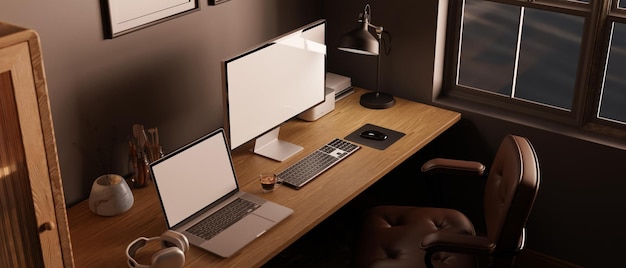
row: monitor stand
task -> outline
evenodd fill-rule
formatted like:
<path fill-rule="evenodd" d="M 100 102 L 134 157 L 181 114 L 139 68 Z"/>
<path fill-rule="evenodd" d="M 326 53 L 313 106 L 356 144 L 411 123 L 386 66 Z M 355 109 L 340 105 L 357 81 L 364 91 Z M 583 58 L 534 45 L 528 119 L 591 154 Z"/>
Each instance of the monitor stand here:
<path fill-rule="evenodd" d="M 279 140 L 278 137 L 280 126 L 275 128 L 269 132 L 257 138 L 253 149 L 254 153 L 258 154 L 277 161 L 283 161 L 287 159 L 303 149 L 303 147 L 298 145 L 293 144 L 288 142 Z"/>

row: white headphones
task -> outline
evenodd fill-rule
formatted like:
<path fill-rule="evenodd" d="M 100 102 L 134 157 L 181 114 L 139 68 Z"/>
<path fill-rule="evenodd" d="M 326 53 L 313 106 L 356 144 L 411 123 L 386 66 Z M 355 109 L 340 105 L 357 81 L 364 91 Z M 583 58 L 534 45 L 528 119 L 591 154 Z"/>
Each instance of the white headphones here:
<path fill-rule="evenodd" d="M 129 267 L 134 268 L 182 268 L 185 262 L 185 253 L 189 248 L 189 243 L 187 237 L 177 231 L 167 230 L 158 237 L 144 238 L 146 237 L 139 237 L 127 246 L 126 253 Z M 145 246 L 148 241 L 157 240 L 161 240 L 162 249 L 154 253 L 152 256 L 150 265 L 139 264 L 134 258 L 135 254 L 139 248 Z"/>

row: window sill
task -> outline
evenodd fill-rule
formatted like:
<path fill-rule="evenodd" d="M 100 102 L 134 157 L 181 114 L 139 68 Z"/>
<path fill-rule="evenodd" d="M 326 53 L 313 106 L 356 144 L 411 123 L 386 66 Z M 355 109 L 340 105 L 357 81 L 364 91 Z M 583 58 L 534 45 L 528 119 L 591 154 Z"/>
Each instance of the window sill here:
<path fill-rule="evenodd" d="M 626 140 L 598 132 L 584 129 L 582 127 L 560 123 L 536 117 L 521 114 L 492 107 L 487 107 L 474 102 L 453 97 L 444 96 L 433 100 L 433 104 L 440 107 L 457 111 L 463 113 L 471 113 L 521 125 L 528 127 L 563 135 L 574 138 L 622 150 L 626 150 Z"/>

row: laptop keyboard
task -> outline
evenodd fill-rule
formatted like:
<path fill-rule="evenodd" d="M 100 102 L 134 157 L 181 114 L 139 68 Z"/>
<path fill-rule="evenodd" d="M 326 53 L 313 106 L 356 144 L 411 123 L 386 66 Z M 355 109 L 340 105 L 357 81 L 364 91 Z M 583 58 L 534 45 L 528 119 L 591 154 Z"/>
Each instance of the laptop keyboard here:
<path fill-rule="evenodd" d="M 225 206 L 206 218 L 186 230 L 188 232 L 207 240 L 215 236 L 236 222 L 252 212 L 260 206 L 255 203 L 239 198 L 237 199 Z"/>
<path fill-rule="evenodd" d="M 360 146 L 344 140 L 338 139 L 334 139 L 316 150 L 278 174 L 279 179 L 281 183 L 296 189 L 299 189 L 307 183 L 315 178 L 320 174 L 347 157 L 360 148 Z"/>

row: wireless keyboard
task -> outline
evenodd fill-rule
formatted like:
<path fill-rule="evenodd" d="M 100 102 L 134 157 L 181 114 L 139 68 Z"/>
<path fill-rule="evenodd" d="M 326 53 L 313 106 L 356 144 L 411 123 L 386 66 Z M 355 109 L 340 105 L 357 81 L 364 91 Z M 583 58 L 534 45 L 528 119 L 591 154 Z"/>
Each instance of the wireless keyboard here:
<path fill-rule="evenodd" d="M 359 149 L 360 146 L 341 139 L 334 139 L 334 140 L 324 145 L 278 174 L 279 181 L 283 184 L 295 189 L 299 189 L 322 173 Z"/>

